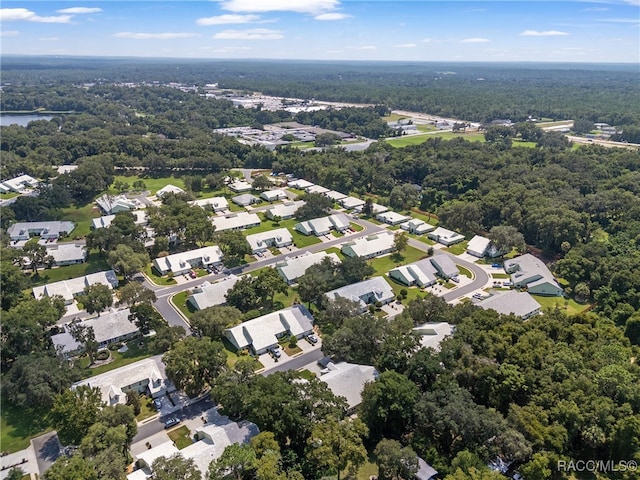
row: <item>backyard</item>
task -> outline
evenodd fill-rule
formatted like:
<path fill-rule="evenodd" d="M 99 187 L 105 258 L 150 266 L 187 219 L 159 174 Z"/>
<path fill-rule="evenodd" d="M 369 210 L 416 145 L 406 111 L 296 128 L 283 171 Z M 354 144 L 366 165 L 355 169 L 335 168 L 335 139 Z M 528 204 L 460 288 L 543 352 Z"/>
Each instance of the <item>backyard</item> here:
<path fill-rule="evenodd" d="M 80 277 L 92 273 L 108 270 L 111 268 L 103 257 L 97 252 L 90 252 L 85 263 L 71 265 L 50 269 L 40 270 L 37 276 L 31 276 L 31 286 L 37 286 L 59 281 Z"/>
<path fill-rule="evenodd" d="M 2 401 L 2 408 L 0 414 L 0 451 L 10 453 L 24 449 L 28 447 L 31 439 L 53 429 L 47 414 L 49 410 L 41 409 L 28 409 L 22 406 L 16 406 L 3 398 Z"/>

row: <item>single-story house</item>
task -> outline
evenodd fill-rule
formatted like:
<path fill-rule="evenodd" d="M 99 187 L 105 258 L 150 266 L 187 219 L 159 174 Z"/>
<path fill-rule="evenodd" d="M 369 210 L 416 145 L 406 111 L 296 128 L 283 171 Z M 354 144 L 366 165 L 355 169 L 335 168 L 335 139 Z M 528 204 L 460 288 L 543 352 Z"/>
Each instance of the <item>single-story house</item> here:
<path fill-rule="evenodd" d="M 418 472 L 414 476 L 414 480 L 435 480 L 438 476 L 438 471 L 433 468 L 432 466 L 427 463 L 420 457 L 418 457 Z"/>
<path fill-rule="evenodd" d="M 244 181 L 238 180 L 237 180 L 229 184 L 229 189 L 237 193 L 247 192 L 252 190 L 252 186 L 251 184 Z"/>
<path fill-rule="evenodd" d="M 259 203 L 262 201 L 254 195 L 250 194 L 242 194 L 231 198 L 232 202 L 240 206 L 244 206 L 244 207 Z"/>
<path fill-rule="evenodd" d="M 360 311 L 363 312 L 367 310 L 368 305 L 374 305 L 378 303 L 383 305 L 391 302 L 395 300 L 395 294 L 391 287 L 383 277 L 379 276 L 353 284 L 342 287 L 324 294 L 330 300 L 334 300 L 338 297 L 342 297 L 354 301 L 360 305 Z"/>
<path fill-rule="evenodd" d="M 229 209 L 229 205 L 227 199 L 224 197 L 212 197 L 204 199 L 190 201 L 189 204 L 194 206 L 198 206 L 204 209 L 210 209 L 215 212 L 227 210 Z"/>
<path fill-rule="evenodd" d="M 440 227 L 439 227 L 434 230 L 426 234 L 431 239 L 446 246 L 450 246 L 457 243 L 464 241 L 464 236 L 456 232 Z"/>
<path fill-rule="evenodd" d="M 95 336 L 95 340 L 98 344 L 98 348 L 104 348 L 113 343 L 126 341 L 135 337 L 140 334 L 138 327 L 129 318 L 130 311 L 128 308 L 104 314 L 100 316 L 80 322 L 80 326 L 93 329 Z M 70 355 L 82 351 L 84 347 L 74 339 L 67 329 L 65 332 L 54 335 L 52 335 L 51 340 L 56 352 L 65 355 Z"/>
<path fill-rule="evenodd" d="M 343 254 L 352 257 L 359 256 L 368 259 L 393 252 L 395 248 L 394 244 L 395 240 L 395 234 L 385 231 L 365 237 L 360 237 L 353 241 L 343 244 L 341 250 Z"/>
<path fill-rule="evenodd" d="M 226 294 L 241 278 L 232 274 L 215 283 L 211 283 L 207 281 L 192 290 L 192 294 L 187 298 L 187 302 L 191 304 L 196 310 L 200 310 L 217 305 L 222 305 L 226 303 Z"/>
<path fill-rule="evenodd" d="M 438 275 L 445 279 L 454 278 L 459 275 L 459 271 L 451 256 L 445 254 L 434 256 L 429 259 L 434 267 L 436 268 Z"/>
<path fill-rule="evenodd" d="M 140 204 L 135 200 L 126 198 L 124 195 L 118 195 L 116 196 L 105 194 L 96 199 L 96 203 L 106 215 L 113 214 L 123 211 L 136 210 Z"/>
<path fill-rule="evenodd" d="M 329 198 L 335 202 L 337 202 L 347 197 L 348 196 L 344 194 L 334 190 L 330 190 L 324 193 L 325 196 Z"/>
<path fill-rule="evenodd" d="M 45 222 L 22 222 L 16 223 L 7 228 L 7 232 L 11 241 L 27 240 L 34 236 L 39 236 L 43 239 L 58 239 L 63 236 L 68 234 L 74 230 L 75 226 L 74 222 L 64 221 L 47 221 Z"/>
<path fill-rule="evenodd" d="M 451 336 L 455 330 L 455 326 L 446 322 L 437 322 L 435 323 L 431 322 L 429 323 L 425 323 L 413 328 L 411 333 L 415 336 L 420 337 L 420 343 L 423 348 L 431 348 L 439 352 L 441 342 L 446 338 Z"/>
<path fill-rule="evenodd" d="M 420 219 L 416 219 L 412 218 L 412 219 L 404 223 L 400 224 L 400 228 L 411 233 L 417 235 L 421 235 L 433 231 L 435 227 L 424 221 Z"/>
<path fill-rule="evenodd" d="M 84 263 L 87 258 L 87 250 L 85 244 L 65 243 L 58 243 L 47 247 L 47 255 L 51 255 L 54 259 L 54 266 L 63 266 Z"/>
<path fill-rule="evenodd" d="M 521 317 L 525 320 L 535 315 L 541 314 L 541 306 L 529 293 L 512 290 L 511 291 L 501 292 L 495 294 L 477 303 L 478 306 L 486 310 L 494 310 L 500 314 L 507 315 L 512 314 Z"/>
<path fill-rule="evenodd" d="M 246 239 L 250 246 L 254 254 L 257 253 L 266 251 L 270 247 L 282 248 L 293 244 L 293 239 L 291 234 L 285 227 L 273 230 L 247 235 Z"/>
<path fill-rule="evenodd" d="M 297 180 L 292 180 L 287 183 L 289 187 L 301 190 L 304 190 L 314 185 L 314 184 L 310 182 L 303 179 L 295 179 Z"/>
<path fill-rule="evenodd" d="M 367 202 L 363 200 L 355 197 L 349 196 L 342 199 L 338 202 L 342 207 L 348 210 L 350 210 L 363 205 Z"/>
<path fill-rule="evenodd" d="M 313 234 L 317 236 L 326 235 L 333 229 L 339 232 L 342 232 L 350 227 L 349 219 L 342 212 L 325 217 L 321 217 L 298 223 L 294 227 L 295 230 L 307 235 Z"/>
<path fill-rule="evenodd" d="M 277 345 L 280 340 L 294 336 L 301 338 L 312 333 L 314 320 L 311 314 L 304 305 L 298 304 L 242 323 L 234 327 L 224 330 L 223 334 L 232 344 L 236 349 L 241 350 L 247 348 L 257 355 L 265 353 L 269 348 Z"/>
<path fill-rule="evenodd" d="M 168 440 L 150 449 L 142 451 L 142 452 L 134 456 L 135 465 L 140 469 L 136 470 L 127 476 L 127 480 L 149 479 L 153 478 L 152 469 L 151 467 L 156 460 L 161 457 L 170 458 L 176 455 L 181 455 L 181 450 L 178 449 L 172 440 Z M 144 476 L 137 475 L 138 472 L 143 472 Z"/>
<path fill-rule="evenodd" d="M 306 203 L 300 199 L 295 201 L 287 202 L 271 207 L 264 212 L 266 216 L 271 219 L 278 217 L 282 220 L 293 218 L 298 209 Z"/>
<path fill-rule="evenodd" d="M 473 256 L 481 258 L 488 257 L 494 258 L 500 254 L 492 243 L 490 239 L 479 235 L 475 235 L 468 243 L 467 248 L 467 253 Z"/>
<path fill-rule="evenodd" d="M 374 202 L 374 203 L 371 204 L 371 214 L 374 215 L 378 215 L 382 213 L 386 212 L 390 209 L 388 207 L 378 204 Z M 358 207 L 357 206 L 355 210 L 361 209 L 360 210 L 364 207 L 362 206 Z"/>
<path fill-rule="evenodd" d="M 543 261 L 530 254 L 526 254 L 521 256 L 506 260 L 504 263 L 504 268 L 507 273 L 511 274 L 511 281 L 516 288 L 527 288 L 528 292 L 532 294 L 551 296 L 561 296 L 563 291 L 548 268 L 546 266 Z"/>
<path fill-rule="evenodd" d="M 264 199 L 264 200 L 269 202 L 278 201 L 278 200 L 287 198 L 287 194 L 282 190 L 280 189 L 276 189 L 274 190 L 270 190 L 264 191 L 260 194 L 260 198 Z"/>
<path fill-rule="evenodd" d="M 275 268 L 278 272 L 289 285 L 293 284 L 300 277 L 305 274 L 306 270 L 311 266 L 320 263 L 325 258 L 330 258 L 333 262 L 338 264 L 341 263 L 339 257 L 334 253 L 327 254 L 326 252 L 321 251 L 314 253 L 308 252 L 305 254 L 292 258 L 288 258 L 283 262 L 276 264 Z"/>
<path fill-rule="evenodd" d="M 33 188 L 40 184 L 38 180 L 28 175 L 22 175 L 6 180 L 0 183 L 4 188 L 1 189 L 4 191 L 12 191 L 18 193 L 20 193 L 29 188 Z"/>
<path fill-rule="evenodd" d="M 305 191 L 308 193 L 324 194 L 330 191 L 329 189 L 319 185 L 313 185 L 306 188 Z"/>
<path fill-rule="evenodd" d="M 175 186 L 171 184 L 169 184 L 159 189 L 156 193 L 156 197 L 161 198 L 168 194 L 178 194 L 186 192 L 182 188 Z"/>
<path fill-rule="evenodd" d="M 160 356 L 157 356 L 138 361 L 75 383 L 71 386 L 74 388 L 81 386 L 96 387 L 100 389 L 103 402 L 107 405 L 126 404 L 126 391 L 133 391 L 150 396 L 154 398 L 176 390 L 175 386 L 166 378 L 165 367 Z"/>
<path fill-rule="evenodd" d="M 92 219 L 91 229 L 108 228 L 111 224 L 116 216 L 115 214 L 111 214 Z M 146 211 L 142 210 L 136 210 L 130 212 L 135 216 L 134 223 L 141 226 L 147 225 L 148 221 L 148 216 Z"/>
<path fill-rule="evenodd" d="M 62 297 L 67 305 L 73 303 L 75 297 L 83 294 L 86 287 L 95 284 L 103 284 L 113 289 L 117 287 L 119 283 L 116 275 L 113 270 L 94 273 L 79 277 L 35 287 L 32 289 L 35 299 L 41 299 L 47 297 L 52 297 L 57 295 Z"/>
<path fill-rule="evenodd" d="M 410 264 L 397 267 L 388 272 L 389 276 L 395 280 L 407 286 L 427 287 L 436 283 L 438 271 L 437 270 L 429 259 L 423 259 Z"/>
<path fill-rule="evenodd" d="M 185 273 L 194 268 L 212 266 L 218 266 L 222 264 L 223 253 L 218 246 L 208 246 L 202 248 L 157 258 L 152 263 L 154 268 L 162 275 L 170 273 L 177 275 Z"/>
<path fill-rule="evenodd" d="M 348 412 L 352 412 L 362 403 L 362 392 L 366 384 L 374 382 L 378 379 L 379 373 L 373 366 L 353 364 L 345 362 L 341 362 L 336 364 L 329 362 L 323 370 L 319 378 L 322 382 L 326 383 L 328 387 L 336 396 L 345 398 L 348 406 Z"/>
<path fill-rule="evenodd" d="M 223 216 L 217 216 L 210 219 L 215 228 L 216 233 L 217 232 L 228 230 L 241 230 L 251 228 L 260 225 L 261 221 L 257 214 L 246 212 L 239 212 L 235 213 L 231 213 Z"/>
<path fill-rule="evenodd" d="M 393 211 L 387 211 L 377 215 L 376 218 L 379 221 L 386 223 L 390 225 L 398 225 L 408 221 L 412 218 Z"/>

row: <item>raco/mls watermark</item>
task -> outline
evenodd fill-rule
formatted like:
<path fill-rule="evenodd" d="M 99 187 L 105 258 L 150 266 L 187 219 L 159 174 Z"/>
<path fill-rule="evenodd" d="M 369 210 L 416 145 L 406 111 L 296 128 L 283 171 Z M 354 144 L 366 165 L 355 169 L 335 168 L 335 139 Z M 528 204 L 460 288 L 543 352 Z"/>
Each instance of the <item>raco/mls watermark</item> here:
<path fill-rule="evenodd" d="M 557 471 L 562 472 L 584 472 L 597 473 L 624 472 L 634 472 L 638 470 L 638 466 L 635 460 L 622 461 L 604 460 L 579 460 L 575 461 L 571 460 L 558 460 L 557 465 Z"/>

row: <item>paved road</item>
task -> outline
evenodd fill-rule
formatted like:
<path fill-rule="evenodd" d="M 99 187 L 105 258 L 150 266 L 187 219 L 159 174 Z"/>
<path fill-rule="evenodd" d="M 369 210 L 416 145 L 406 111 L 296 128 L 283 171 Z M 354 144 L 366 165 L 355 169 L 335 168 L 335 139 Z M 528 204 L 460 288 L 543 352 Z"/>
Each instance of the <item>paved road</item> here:
<path fill-rule="evenodd" d="M 297 370 L 324 357 L 321 348 L 316 348 L 314 349 L 280 364 L 280 363 L 270 368 L 262 373 L 263 376 L 267 376 L 275 372 L 291 370 Z"/>

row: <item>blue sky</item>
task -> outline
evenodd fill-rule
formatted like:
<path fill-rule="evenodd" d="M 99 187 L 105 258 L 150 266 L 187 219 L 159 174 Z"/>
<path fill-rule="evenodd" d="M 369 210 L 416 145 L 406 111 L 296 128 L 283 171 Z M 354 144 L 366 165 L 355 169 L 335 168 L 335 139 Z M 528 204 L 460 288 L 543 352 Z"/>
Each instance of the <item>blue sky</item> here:
<path fill-rule="evenodd" d="M 5 54 L 211 58 L 240 58 L 330 60 L 604 62 L 640 63 L 640 0 L 538 1 L 493 1 L 419 0 L 397 1 L 319 0 L 238 0 L 188 1 L 176 0 L 130 1 L 88 0 L 75 2 L 49 1 L 3 1 L 0 10 L 1 52 Z"/>

